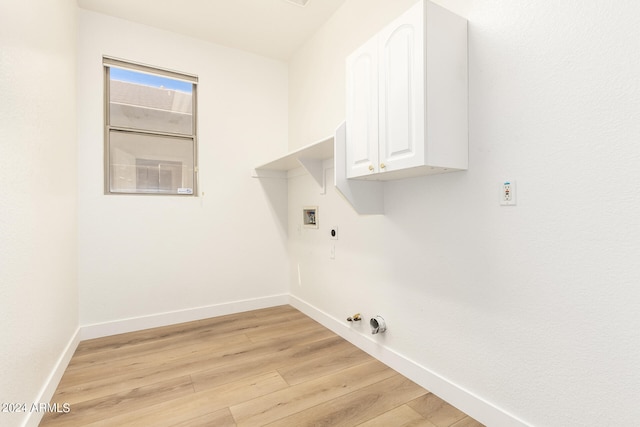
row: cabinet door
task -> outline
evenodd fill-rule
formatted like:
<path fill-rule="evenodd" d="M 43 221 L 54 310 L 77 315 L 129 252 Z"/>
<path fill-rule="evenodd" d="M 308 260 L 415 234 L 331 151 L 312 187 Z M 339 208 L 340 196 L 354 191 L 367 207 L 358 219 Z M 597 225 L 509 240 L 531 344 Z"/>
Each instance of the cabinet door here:
<path fill-rule="evenodd" d="M 346 174 L 348 178 L 354 178 L 367 176 L 377 172 L 378 158 L 378 50 L 377 38 L 374 38 L 361 47 L 348 57 L 346 61 L 347 77 L 346 85 L 347 93 L 346 120 Z"/>
<path fill-rule="evenodd" d="M 383 172 L 425 165 L 425 134 L 424 26 L 424 2 L 420 2 L 383 29 L 379 36 L 379 170 Z"/>

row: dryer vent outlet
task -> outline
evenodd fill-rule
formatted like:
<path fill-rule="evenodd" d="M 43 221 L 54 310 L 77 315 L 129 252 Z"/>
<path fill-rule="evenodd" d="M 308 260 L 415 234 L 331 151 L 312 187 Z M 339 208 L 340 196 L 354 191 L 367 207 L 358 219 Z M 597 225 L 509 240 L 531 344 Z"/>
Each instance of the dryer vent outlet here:
<path fill-rule="evenodd" d="M 370 324 L 372 330 L 372 334 L 376 334 L 385 332 L 386 330 L 386 323 L 384 319 L 380 316 L 379 315 L 372 318 L 371 317 Z"/>

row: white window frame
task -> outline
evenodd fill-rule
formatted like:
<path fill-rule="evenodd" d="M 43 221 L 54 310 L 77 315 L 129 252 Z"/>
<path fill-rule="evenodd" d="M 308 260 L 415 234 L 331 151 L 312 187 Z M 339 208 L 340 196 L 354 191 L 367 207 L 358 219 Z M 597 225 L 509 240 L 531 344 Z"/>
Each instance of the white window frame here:
<path fill-rule="evenodd" d="M 103 55 L 104 95 L 104 194 L 109 195 L 179 196 L 183 197 L 187 196 L 198 197 L 198 179 L 199 175 L 198 160 L 197 127 L 197 93 L 198 77 L 194 75 L 147 65 Z M 181 193 L 175 193 L 123 191 L 111 191 L 110 135 L 112 131 L 163 137 L 179 138 L 192 141 L 193 153 L 193 187 L 191 194 Z M 113 67 L 150 74 L 191 83 L 193 88 L 192 97 L 192 131 L 190 135 L 186 134 L 113 126 L 110 122 L 110 67 Z"/>

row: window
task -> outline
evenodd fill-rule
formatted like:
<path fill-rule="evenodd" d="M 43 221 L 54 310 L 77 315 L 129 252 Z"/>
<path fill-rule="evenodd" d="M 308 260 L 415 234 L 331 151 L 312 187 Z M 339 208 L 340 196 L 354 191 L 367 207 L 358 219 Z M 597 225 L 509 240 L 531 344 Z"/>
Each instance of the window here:
<path fill-rule="evenodd" d="M 150 194 L 195 195 L 197 182 L 196 94 L 197 76 L 164 70 L 111 58 L 103 57 L 105 76 L 105 194 Z"/>

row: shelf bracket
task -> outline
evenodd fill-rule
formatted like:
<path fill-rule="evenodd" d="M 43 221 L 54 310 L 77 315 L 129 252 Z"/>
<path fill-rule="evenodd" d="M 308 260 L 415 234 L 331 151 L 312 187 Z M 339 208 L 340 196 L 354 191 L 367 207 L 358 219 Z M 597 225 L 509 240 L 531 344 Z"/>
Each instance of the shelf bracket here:
<path fill-rule="evenodd" d="M 314 180 L 321 188 L 321 194 L 326 194 L 326 177 L 323 166 L 323 160 L 304 158 L 302 157 L 297 159 L 299 162 L 306 171 Z"/>

